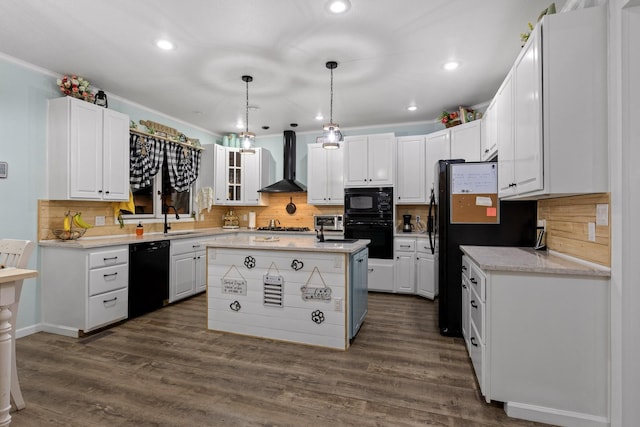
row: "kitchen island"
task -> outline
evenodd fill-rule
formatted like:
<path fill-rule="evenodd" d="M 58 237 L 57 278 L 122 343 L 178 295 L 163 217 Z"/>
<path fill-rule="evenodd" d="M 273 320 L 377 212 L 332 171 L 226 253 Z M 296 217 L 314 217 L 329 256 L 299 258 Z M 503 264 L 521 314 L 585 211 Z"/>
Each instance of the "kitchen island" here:
<path fill-rule="evenodd" d="M 345 350 L 357 333 L 367 313 L 367 292 L 368 240 L 318 242 L 315 237 L 309 237 L 238 234 L 223 236 L 202 242 L 207 246 L 207 266 L 208 329 Z"/>

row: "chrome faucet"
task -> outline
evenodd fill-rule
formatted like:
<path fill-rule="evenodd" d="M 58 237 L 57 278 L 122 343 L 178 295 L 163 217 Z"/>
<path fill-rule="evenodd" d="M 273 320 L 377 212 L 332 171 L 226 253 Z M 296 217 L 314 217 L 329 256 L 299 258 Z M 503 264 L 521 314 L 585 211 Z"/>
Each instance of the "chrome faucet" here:
<path fill-rule="evenodd" d="M 164 234 L 167 234 L 168 232 L 171 228 L 170 224 L 167 221 L 167 215 L 169 211 L 170 208 L 174 208 L 175 216 L 178 221 L 180 218 L 176 209 L 175 206 L 171 205 L 165 205 L 164 218 Z"/>
<path fill-rule="evenodd" d="M 325 241 L 325 239 L 323 231 L 323 224 L 321 224 L 320 230 L 315 230 L 316 232 L 316 236 L 320 243 Z"/>

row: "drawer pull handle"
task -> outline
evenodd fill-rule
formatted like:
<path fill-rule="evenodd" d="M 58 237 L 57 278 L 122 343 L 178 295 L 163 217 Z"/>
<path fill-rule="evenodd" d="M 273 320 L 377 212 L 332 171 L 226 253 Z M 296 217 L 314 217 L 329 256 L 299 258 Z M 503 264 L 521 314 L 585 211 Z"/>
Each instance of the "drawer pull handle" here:
<path fill-rule="evenodd" d="M 198 244 L 196 245 L 192 245 L 192 248 L 198 248 L 201 246 Z"/>
<path fill-rule="evenodd" d="M 368 272 L 372 272 L 375 270 L 372 268 L 368 268 Z"/>
<path fill-rule="evenodd" d="M 103 300 L 103 304 L 106 304 L 110 302 L 115 302 L 117 299 L 117 297 L 114 297 L 114 298 L 107 300 Z"/>
<path fill-rule="evenodd" d="M 410 248 L 410 245 L 400 245 L 401 248 Z"/>
<path fill-rule="evenodd" d="M 462 267 L 463 272 L 464 271 L 468 270 L 467 269 L 467 268 L 464 264 Z"/>
<path fill-rule="evenodd" d="M 472 300 L 471 299 L 470 304 L 473 308 L 477 309 L 478 307 L 475 301 L 476 300 Z"/>
<path fill-rule="evenodd" d="M 119 258 L 116 256 L 113 257 L 103 258 L 103 262 L 104 261 L 116 260 Z"/>
<path fill-rule="evenodd" d="M 478 347 L 478 345 L 475 341 L 475 337 L 471 337 L 470 340 L 471 344 L 476 347 Z"/>
<path fill-rule="evenodd" d="M 363 262 L 363 259 L 358 259 L 358 262 L 361 263 Z"/>
<path fill-rule="evenodd" d="M 478 284 L 477 283 L 476 279 L 472 277 L 471 279 L 470 277 L 470 282 L 474 284 Z"/>
<path fill-rule="evenodd" d="M 105 274 L 102 276 L 105 278 L 112 276 L 117 276 L 118 272 L 113 272 L 115 273 Z"/>

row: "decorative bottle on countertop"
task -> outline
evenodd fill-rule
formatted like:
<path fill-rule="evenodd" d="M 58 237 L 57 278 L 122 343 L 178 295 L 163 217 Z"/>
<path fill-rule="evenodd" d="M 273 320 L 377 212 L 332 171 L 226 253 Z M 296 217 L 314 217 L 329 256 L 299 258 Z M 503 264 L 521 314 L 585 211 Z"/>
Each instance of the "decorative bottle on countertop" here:
<path fill-rule="evenodd" d="M 142 236 L 144 232 L 144 230 L 143 226 L 140 221 L 136 228 L 136 235 L 138 236 Z"/>

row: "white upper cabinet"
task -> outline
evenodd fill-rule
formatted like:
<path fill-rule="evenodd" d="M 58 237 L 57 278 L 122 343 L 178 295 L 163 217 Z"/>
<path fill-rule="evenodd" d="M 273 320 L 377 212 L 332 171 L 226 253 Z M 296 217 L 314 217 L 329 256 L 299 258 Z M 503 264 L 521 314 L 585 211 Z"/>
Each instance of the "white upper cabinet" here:
<path fill-rule="evenodd" d="M 97 106 L 81 100 L 69 97 L 50 99 L 48 113 L 47 170 L 48 197 L 52 199 L 65 200 L 71 199 L 86 200 L 129 201 L 129 117 L 124 114 Z"/>
<path fill-rule="evenodd" d="M 342 205 L 344 202 L 344 160 L 343 162 L 344 150 L 342 143 L 338 149 L 323 149 L 321 143 L 308 144 L 307 186 L 307 198 L 308 204 L 319 205 Z"/>
<path fill-rule="evenodd" d="M 344 144 L 345 180 L 344 187 L 371 187 L 394 186 L 396 156 L 395 143 L 395 137 L 392 133 L 363 136 L 346 137 Z"/>
<path fill-rule="evenodd" d="M 429 194 L 434 185 L 435 177 L 435 165 L 440 160 L 450 159 L 450 134 L 449 129 L 443 130 L 426 135 L 426 165 L 427 187 Z"/>
<path fill-rule="evenodd" d="M 480 149 L 481 143 L 481 120 L 477 120 L 456 126 L 449 129 L 450 133 L 450 142 L 451 158 L 456 159 L 463 159 L 467 162 L 474 162 L 481 161 Z"/>
<path fill-rule="evenodd" d="M 214 166 L 214 196 L 216 205 L 244 205 L 249 206 L 264 205 L 266 198 L 263 200 L 262 194 L 257 191 L 273 181 L 273 170 L 270 152 L 263 148 L 256 148 L 254 154 L 241 154 L 239 148 L 226 147 L 215 145 Z"/>
<path fill-rule="evenodd" d="M 501 182 L 501 197 L 530 198 L 556 197 L 566 195 L 608 191 L 607 123 L 607 53 L 606 6 L 599 6 L 545 16 L 535 28 L 512 68 L 513 102 L 513 151 L 512 156 L 499 137 L 499 173 L 510 168 L 508 162 L 513 161 L 513 179 L 511 183 Z M 503 122 L 503 112 L 499 112 L 499 123 Z"/>
<path fill-rule="evenodd" d="M 424 136 L 397 137 L 397 157 L 396 198 L 396 204 L 418 204 L 427 202 L 426 179 L 426 141 Z"/>
<path fill-rule="evenodd" d="M 513 74 L 509 73 L 499 89 L 494 100 L 494 108 L 492 113 L 501 118 L 495 125 L 495 139 L 497 143 L 498 152 L 500 153 L 499 160 L 498 178 L 499 194 L 500 197 L 515 193 L 514 148 L 513 104 Z"/>
<path fill-rule="evenodd" d="M 481 146 L 480 145 L 481 161 L 487 161 L 491 159 L 497 154 L 498 150 L 497 133 L 498 117 L 499 117 L 496 105 L 496 98 L 494 98 L 485 111 L 482 121 Z"/>

